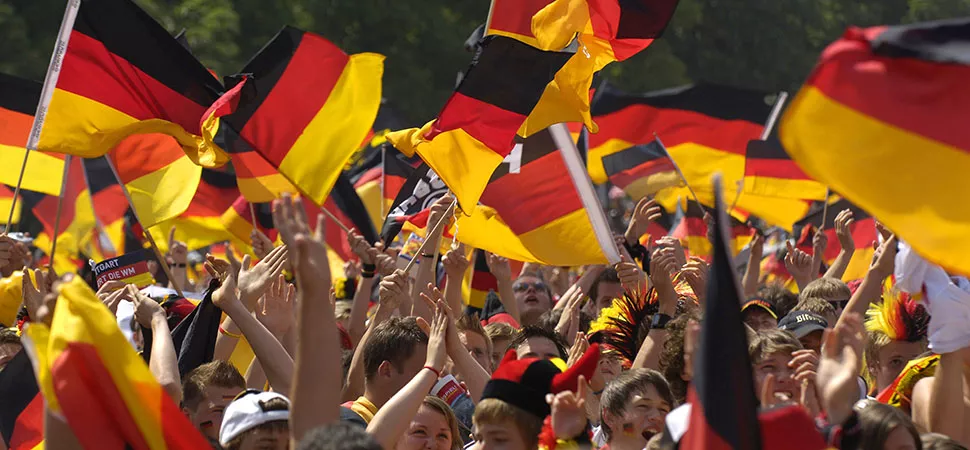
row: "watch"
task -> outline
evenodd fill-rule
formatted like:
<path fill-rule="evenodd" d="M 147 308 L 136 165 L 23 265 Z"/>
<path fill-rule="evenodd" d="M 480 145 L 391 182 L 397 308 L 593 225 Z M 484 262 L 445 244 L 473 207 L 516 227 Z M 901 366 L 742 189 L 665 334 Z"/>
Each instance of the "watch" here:
<path fill-rule="evenodd" d="M 653 316 L 650 328 L 651 330 L 656 329 L 665 329 L 669 321 L 673 318 L 669 315 L 661 313 L 657 313 Z"/>

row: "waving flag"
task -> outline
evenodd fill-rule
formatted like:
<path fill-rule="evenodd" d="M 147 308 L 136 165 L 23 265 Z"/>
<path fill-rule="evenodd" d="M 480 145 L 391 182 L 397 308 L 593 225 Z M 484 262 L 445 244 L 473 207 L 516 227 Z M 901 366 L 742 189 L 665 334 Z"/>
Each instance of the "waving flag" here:
<path fill-rule="evenodd" d="M 874 218 L 860 208 L 843 199 L 839 199 L 829 205 L 825 223 L 821 224 L 823 213 L 823 202 L 816 202 L 806 217 L 795 223 L 794 233 L 800 237 L 795 246 L 811 254 L 813 246 L 812 241 L 815 231 L 820 230 L 827 235 L 827 245 L 823 253 L 823 260 L 827 265 L 831 265 L 839 254 L 841 247 L 835 230 L 835 219 L 840 212 L 847 209 L 853 212 L 853 222 L 850 229 L 855 246 L 855 250 L 842 279 L 846 281 L 850 281 L 863 278 L 868 271 L 874 251 L 873 245 L 878 239 Z"/>
<path fill-rule="evenodd" d="M 388 141 L 404 153 L 410 155 L 416 153 L 437 173 L 458 199 L 458 206 L 465 212 L 473 211 L 492 173 L 512 151 L 516 132 L 536 105 L 544 89 L 574 51 L 544 52 L 512 39 L 501 36 L 491 36 L 484 39 L 476 56 L 457 88 L 436 119 L 420 129 L 404 130 L 387 134 Z"/>
<path fill-rule="evenodd" d="M 294 194 L 298 192 L 297 188 L 260 154 L 255 151 L 253 147 L 234 130 L 229 126 L 222 124 L 216 137 L 216 141 L 220 146 L 228 151 L 235 174 L 239 191 L 248 201 L 259 203 L 270 202 L 284 193 Z"/>
<path fill-rule="evenodd" d="M 0 183 L 16 187 L 22 165 L 27 141 L 33 124 L 35 111 L 40 98 L 41 84 L 31 81 L 0 73 L 0 168 Z M 22 189 L 53 195 L 60 195 L 64 165 L 64 155 L 37 151 L 29 156 L 21 185 Z"/>
<path fill-rule="evenodd" d="M 603 157 L 603 165 L 610 182 L 614 185 L 622 189 L 633 199 L 639 199 L 668 187 L 683 185 L 683 181 L 673 161 L 661 145 L 655 140 L 649 143 L 635 146 Z"/>
<path fill-rule="evenodd" d="M 219 81 L 161 26 L 130 0 L 80 0 L 76 18 L 65 49 L 60 47 L 55 51 L 64 53 L 56 85 L 45 117 L 38 148 L 91 158 L 103 155 L 115 147 L 123 138 L 136 134 L 163 134 L 175 139 L 192 162 L 210 167 L 224 164 L 228 158 L 222 151 L 203 141 L 201 121 L 207 110 L 219 97 L 223 89 Z"/>
<path fill-rule="evenodd" d="M 970 190 L 966 175 L 970 169 L 970 141 L 965 130 L 969 117 L 970 88 L 965 81 L 970 73 L 970 18 L 891 27 L 851 28 L 823 52 L 818 64 L 782 118 L 780 136 L 785 148 L 808 174 L 875 216 L 925 258 L 955 273 L 970 274 L 970 245 L 965 238 L 970 229 L 970 210 L 960 206 Z M 916 208 L 906 208 L 899 205 L 920 205 Z"/>
<path fill-rule="evenodd" d="M 424 163 L 411 173 L 397 195 L 384 221 L 381 232 L 381 239 L 387 247 L 403 229 L 413 230 L 422 229 L 426 226 L 431 205 L 445 195 L 448 191 L 447 187 L 434 171 Z"/>
<path fill-rule="evenodd" d="M 6 447 L 12 450 L 30 450 L 35 448 L 43 442 L 44 399 L 39 390 L 32 366 L 26 351 L 22 350 L 14 356 L 0 373 L 0 398 L 5 399 L 0 405 L 0 434 Z"/>
<path fill-rule="evenodd" d="M 747 146 L 746 151 L 744 183 L 745 191 L 753 194 L 788 198 L 818 200 L 824 200 L 827 193 L 827 187 L 811 178 L 794 162 L 781 145 L 776 136 L 772 135 L 766 140 L 750 140 Z"/>
<path fill-rule="evenodd" d="M 303 195 L 320 205 L 324 202 L 339 174 L 370 130 L 380 103 L 384 56 L 372 53 L 348 55 L 332 43 L 317 35 L 286 26 L 249 62 L 242 72 L 252 74 L 257 98 L 240 103 L 238 110 L 222 118 L 222 122 L 233 128 L 246 143 L 299 189 Z"/>
<path fill-rule="evenodd" d="M 62 286 L 51 328 L 37 323 L 27 326 L 25 344 L 30 350 L 37 369 L 36 376 L 48 408 L 64 417 L 84 448 L 123 448 L 126 444 L 136 449 L 203 448 L 208 444 L 154 378 L 145 363 L 125 339 L 112 314 L 79 277 L 75 277 L 72 281 Z"/>
<path fill-rule="evenodd" d="M 226 172 L 209 169 L 203 169 L 198 187 L 187 209 L 177 217 L 160 224 L 153 229 L 153 236 L 162 251 L 167 251 L 170 244 L 167 240 L 168 233 L 172 226 L 176 228 L 176 239 L 185 243 L 189 250 L 196 250 L 229 239 L 230 235 L 221 221 L 221 216 L 233 203 L 240 194 L 233 175 Z"/>
<path fill-rule="evenodd" d="M 410 175 L 414 170 L 414 165 L 392 146 L 384 142 L 383 147 L 384 156 L 381 164 L 360 174 L 356 179 L 352 180 L 357 193 L 364 204 L 374 224 L 383 223 L 384 217 L 390 210 L 394 200 Z M 420 158 L 414 158 L 419 164 Z"/>

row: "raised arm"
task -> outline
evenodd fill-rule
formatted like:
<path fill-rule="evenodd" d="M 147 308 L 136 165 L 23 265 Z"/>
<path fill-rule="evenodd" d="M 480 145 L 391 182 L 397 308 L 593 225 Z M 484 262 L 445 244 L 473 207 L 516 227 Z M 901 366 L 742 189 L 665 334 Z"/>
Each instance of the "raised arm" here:
<path fill-rule="evenodd" d="M 126 285 L 127 297 L 133 300 L 134 308 L 134 318 L 142 327 L 151 330 L 153 338 L 149 363 L 150 371 L 165 391 L 178 405 L 181 401 L 182 395 L 180 378 L 177 357 L 165 313 L 161 306 L 155 301 L 141 293 L 134 285 Z"/>
<path fill-rule="evenodd" d="M 471 263 L 466 256 L 466 250 L 463 243 L 456 248 L 449 250 L 442 259 L 442 263 L 446 274 L 445 297 L 452 311 L 457 311 L 461 313 L 463 307 L 462 290 L 462 285 L 465 274 Z"/>
<path fill-rule="evenodd" d="M 653 253 L 650 259 L 650 277 L 658 294 L 659 309 L 657 314 L 667 316 L 664 321 L 674 316 L 676 312 L 677 296 L 672 283 L 672 278 L 677 268 L 677 262 L 672 250 L 658 248 Z M 651 327 L 632 364 L 632 368 L 641 368 L 658 369 L 660 356 L 667 338 L 666 323 L 661 327 L 659 321 L 657 327 Z"/>
<path fill-rule="evenodd" d="M 841 279 L 847 269 L 855 250 L 855 243 L 851 231 L 851 227 L 854 221 L 854 217 L 851 210 L 846 209 L 840 212 L 836 217 L 835 222 L 836 232 L 840 245 L 840 251 L 836 259 L 823 276 L 831 278 Z"/>
<path fill-rule="evenodd" d="M 366 330 L 366 315 L 373 286 L 378 272 L 377 261 L 378 249 L 373 247 L 358 233 L 352 229 L 348 234 L 348 242 L 355 255 L 359 257 L 362 267 L 361 275 L 352 302 L 351 315 L 347 331 L 355 345 L 359 342 Z"/>
<path fill-rule="evenodd" d="M 893 235 L 881 245 L 874 253 L 874 261 L 859 287 L 850 298 L 838 322 L 840 324 L 849 312 L 864 316 L 870 305 L 881 297 L 883 280 L 893 273 L 897 239 Z"/>
<path fill-rule="evenodd" d="M 763 256 L 764 240 L 764 235 L 758 230 L 756 230 L 751 242 L 747 265 L 742 279 L 743 291 L 744 296 L 747 297 L 757 294 L 760 281 L 760 267 Z"/>
<path fill-rule="evenodd" d="M 433 311 L 428 311 L 425 304 L 420 298 L 420 294 L 427 283 L 434 282 L 434 278 L 437 262 L 434 257 L 440 245 L 441 236 L 449 221 L 452 210 L 451 206 L 454 200 L 453 196 L 445 195 L 434 203 L 430 208 L 427 226 L 426 239 L 423 252 L 416 256 L 422 263 L 418 265 L 414 284 L 411 291 L 412 306 L 411 315 L 431 320 Z"/>
<path fill-rule="evenodd" d="M 515 298 L 513 288 L 513 281 L 511 277 L 511 267 L 508 259 L 488 252 L 486 252 L 486 260 L 489 270 L 496 279 L 499 298 L 505 310 L 516 322 L 521 324 L 520 313 L 518 309 L 518 304 Z"/>
<path fill-rule="evenodd" d="M 791 242 L 787 242 L 787 253 L 785 257 L 785 267 L 796 282 L 801 292 L 815 277 L 812 273 L 812 256 L 792 246 Z"/>

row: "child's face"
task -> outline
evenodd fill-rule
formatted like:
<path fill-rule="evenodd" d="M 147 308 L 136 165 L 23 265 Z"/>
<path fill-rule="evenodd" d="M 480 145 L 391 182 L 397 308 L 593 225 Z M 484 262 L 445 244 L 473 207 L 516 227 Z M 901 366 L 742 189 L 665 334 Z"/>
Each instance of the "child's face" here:
<path fill-rule="evenodd" d="M 765 381 L 768 376 L 772 375 L 774 379 L 774 386 L 771 393 L 773 397 L 783 399 L 784 401 L 793 400 L 797 400 L 799 392 L 793 377 L 794 375 L 794 368 L 790 368 L 788 365 L 792 358 L 792 354 L 785 352 L 777 352 L 764 356 L 760 362 L 756 363 L 754 367 L 755 385 L 755 391 L 759 396 L 762 392 Z"/>
<path fill-rule="evenodd" d="M 518 428 L 514 422 L 510 420 L 506 420 L 500 423 L 475 423 L 473 437 L 475 441 L 472 447 L 473 450 L 529 450 Z"/>

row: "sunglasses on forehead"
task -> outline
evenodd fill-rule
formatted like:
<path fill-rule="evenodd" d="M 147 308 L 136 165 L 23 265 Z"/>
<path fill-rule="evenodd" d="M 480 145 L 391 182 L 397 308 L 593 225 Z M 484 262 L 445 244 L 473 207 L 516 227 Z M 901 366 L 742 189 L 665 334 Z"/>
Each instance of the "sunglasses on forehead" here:
<path fill-rule="evenodd" d="M 847 299 L 845 300 L 829 300 L 828 302 L 837 310 L 841 309 L 843 310 L 845 309 L 847 305 L 849 300 Z"/>
<path fill-rule="evenodd" d="M 542 281 L 538 281 L 534 283 L 524 282 L 519 281 L 513 284 L 512 288 L 514 292 L 523 292 L 527 291 L 531 286 L 537 291 L 546 291 L 547 289 L 546 285 Z"/>

